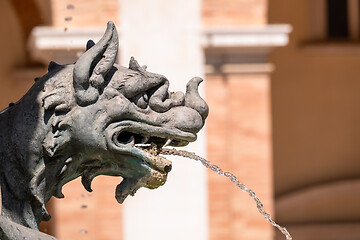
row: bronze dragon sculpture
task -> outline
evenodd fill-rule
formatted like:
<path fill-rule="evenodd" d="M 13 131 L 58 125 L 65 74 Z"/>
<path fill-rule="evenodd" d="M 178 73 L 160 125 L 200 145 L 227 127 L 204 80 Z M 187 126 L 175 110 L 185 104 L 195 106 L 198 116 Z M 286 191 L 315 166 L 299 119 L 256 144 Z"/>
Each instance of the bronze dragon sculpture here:
<path fill-rule="evenodd" d="M 96 45 L 90 39 L 84 52 L 75 64 L 61 65 L 51 62 L 46 75 L 37 79 L 33 86 L 19 101 L 0 112 L 0 159 L 1 163 L 0 180 L 2 203 L 0 221 L 0 240 L 17 239 L 56 239 L 51 236 L 38 232 L 39 222 L 49 220 L 50 216 L 44 206 L 52 196 L 63 198 L 62 189 L 64 184 L 78 177 L 82 177 L 82 183 L 87 190 L 91 192 L 91 182 L 97 175 L 121 176 L 124 180 L 116 187 L 115 196 L 120 204 L 129 195 L 133 195 L 139 187 L 156 188 L 164 184 L 168 173 L 171 169 L 171 162 L 158 154 L 157 150 L 165 145 L 184 146 L 196 139 L 196 134 L 203 126 L 208 113 L 208 106 L 198 93 L 198 86 L 203 79 L 196 77 L 191 79 L 187 85 L 186 93 L 168 91 L 169 82 L 164 76 L 146 71 L 146 66 L 141 66 L 132 57 L 128 68 L 114 64 L 118 49 L 118 35 L 113 23 L 109 22 L 105 34 Z"/>

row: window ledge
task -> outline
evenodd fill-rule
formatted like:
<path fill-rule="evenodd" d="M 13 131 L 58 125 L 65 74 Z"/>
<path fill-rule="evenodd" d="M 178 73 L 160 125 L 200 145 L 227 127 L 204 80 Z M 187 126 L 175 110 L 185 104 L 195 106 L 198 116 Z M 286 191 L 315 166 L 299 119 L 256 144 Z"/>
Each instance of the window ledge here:
<path fill-rule="evenodd" d="M 300 49 L 306 53 L 315 54 L 344 54 L 348 55 L 349 54 L 360 54 L 360 41 L 318 41 L 314 42 L 307 42 L 301 45 Z"/>
<path fill-rule="evenodd" d="M 104 30 L 102 27 L 74 27 L 70 28 L 66 31 L 62 28 L 58 27 L 40 26 L 34 28 L 30 35 L 28 42 L 28 48 L 32 59 L 47 64 L 52 60 L 60 64 L 63 64 L 76 61 L 79 56 L 84 52 L 87 41 L 91 39 L 97 42 L 102 37 Z"/>
<path fill-rule="evenodd" d="M 204 48 L 245 48 L 254 47 L 271 48 L 285 46 L 288 44 L 289 38 L 289 34 L 292 30 L 292 26 L 285 24 L 276 24 L 272 25 L 250 26 L 224 27 L 209 27 L 203 30 L 203 35 L 202 44 Z"/>

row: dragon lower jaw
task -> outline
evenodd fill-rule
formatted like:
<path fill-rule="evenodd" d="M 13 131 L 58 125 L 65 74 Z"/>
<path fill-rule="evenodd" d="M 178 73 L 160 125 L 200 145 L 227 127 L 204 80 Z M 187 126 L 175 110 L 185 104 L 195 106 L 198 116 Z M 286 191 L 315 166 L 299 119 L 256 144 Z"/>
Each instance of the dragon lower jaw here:
<path fill-rule="evenodd" d="M 139 188 L 144 187 L 151 189 L 154 189 L 159 187 L 165 184 L 167 178 L 167 174 L 166 173 L 158 172 L 160 171 L 151 170 L 150 173 L 143 177 L 139 179 L 134 179 L 126 178 L 116 187 L 115 196 L 116 199 L 121 205 L 127 197 L 128 195 L 134 196 L 134 195 Z"/>
<path fill-rule="evenodd" d="M 158 155 L 159 152 L 157 146 L 153 143 L 150 148 L 141 148 L 137 147 L 138 150 L 142 152 L 144 158 L 143 159 L 147 164 L 151 166 L 150 171 L 144 176 L 140 178 L 134 179 L 136 178 L 124 178 L 122 182 L 116 187 L 115 196 L 116 200 L 120 203 L 123 203 L 127 196 L 133 196 L 139 188 L 144 187 L 151 189 L 154 189 L 164 185 L 167 179 L 167 173 L 171 171 L 172 165 L 170 161 L 163 157 Z"/>

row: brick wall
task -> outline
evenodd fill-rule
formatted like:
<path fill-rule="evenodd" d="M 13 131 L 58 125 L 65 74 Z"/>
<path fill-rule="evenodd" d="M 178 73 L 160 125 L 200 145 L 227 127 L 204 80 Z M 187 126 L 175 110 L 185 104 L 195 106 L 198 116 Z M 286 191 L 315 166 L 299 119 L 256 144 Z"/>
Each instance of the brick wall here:
<path fill-rule="evenodd" d="M 273 209 L 271 143 L 270 116 L 269 79 L 268 75 L 245 75 L 233 74 L 228 76 L 212 75 L 207 75 L 206 95 L 210 109 L 210 113 L 207 123 L 208 145 L 208 157 L 210 161 L 221 167 L 225 171 L 229 171 L 236 175 L 240 181 L 253 190 L 264 204 L 267 211 Z M 209 196 L 210 240 L 265 239 L 273 239 L 273 230 L 271 226 L 258 212 L 255 204 L 248 194 L 235 187 L 227 178 L 209 172 Z"/>
<path fill-rule="evenodd" d="M 52 26 L 62 26 L 66 27 L 77 26 L 106 26 L 106 23 L 110 20 L 118 24 L 119 15 L 119 7 L 118 0 L 108 0 L 104 1 L 98 0 L 89 0 L 85 1 L 81 0 L 51 0 L 52 20 Z"/>
<path fill-rule="evenodd" d="M 92 185 L 93 193 L 87 192 L 81 184 L 79 179 L 73 181 L 64 186 L 63 192 L 66 199 L 53 199 L 51 203 L 53 204 L 53 218 L 49 221 L 56 226 L 53 233 L 58 239 L 65 240 L 121 240 L 123 236 L 122 229 L 122 207 L 115 199 L 115 186 L 121 182 L 120 178 L 104 176 L 99 176 L 94 179 Z"/>
<path fill-rule="evenodd" d="M 202 13 L 204 26 L 225 26 L 248 25 L 259 25 L 267 23 L 267 0 L 203 0 L 203 11 Z"/>

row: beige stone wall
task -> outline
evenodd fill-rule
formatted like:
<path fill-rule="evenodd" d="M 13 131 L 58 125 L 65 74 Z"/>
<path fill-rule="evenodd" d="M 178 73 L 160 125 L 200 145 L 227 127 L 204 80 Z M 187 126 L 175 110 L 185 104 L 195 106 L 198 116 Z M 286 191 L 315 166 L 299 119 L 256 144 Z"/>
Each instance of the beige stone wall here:
<path fill-rule="evenodd" d="M 294 1 L 274 0 L 269 3 L 269 18 L 271 23 L 290 23 L 294 29 L 288 46 L 273 53 L 270 60 L 276 65 L 276 70 L 272 76 L 272 91 L 274 138 L 274 165 L 276 197 L 281 198 L 292 192 L 299 192 L 336 182 L 360 177 L 360 130 L 359 126 L 360 118 L 360 77 L 360 49 L 358 43 L 344 42 L 340 43 L 320 42 L 314 44 L 310 36 L 310 5 L 311 1 L 298 0 Z M 322 203 L 316 207 L 320 211 L 314 211 L 299 220 L 292 220 L 293 223 L 318 222 L 337 222 L 360 221 L 360 209 L 354 201 L 350 203 L 352 211 L 348 212 L 348 219 L 344 214 L 345 209 L 343 203 L 334 206 L 333 202 L 338 192 L 334 191 L 334 199 L 329 196 L 319 201 L 320 194 L 315 194 L 313 199 Z M 291 217 L 281 214 L 281 221 L 287 222 Z M 354 199 L 358 198 L 354 187 L 351 195 Z M 351 193 L 351 185 L 347 185 L 348 193 Z"/>

